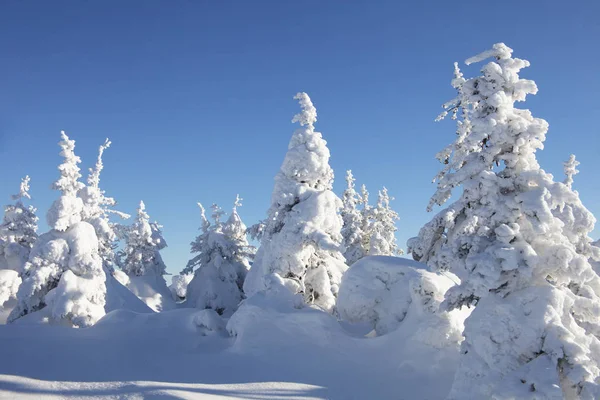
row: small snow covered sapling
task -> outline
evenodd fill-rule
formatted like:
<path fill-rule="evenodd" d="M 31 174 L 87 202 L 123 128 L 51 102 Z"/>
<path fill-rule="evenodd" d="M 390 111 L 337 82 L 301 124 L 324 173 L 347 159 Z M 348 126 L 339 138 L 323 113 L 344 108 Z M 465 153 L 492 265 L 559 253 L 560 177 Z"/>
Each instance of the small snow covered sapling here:
<path fill-rule="evenodd" d="M 600 312 L 600 280 L 587 260 L 598 256 L 589 236 L 596 219 L 581 203 L 577 193 L 571 189 L 575 163 L 569 162 L 566 183 L 557 182 L 539 166 L 534 153 L 542 147 L 548 128 L 547 121 L 532 116 L 529 110 L 515 108 L 515 102 L 525 101 L 527 94 L 536 94 L 538 89 L 533 81 L 520 78 L 518 73 L 530 63 L 512 56 L 512 50 L 500 42 L 490 50 L 468 60 L 469 64 L 492 58 L 482 69 L 480 76 L 465 80 L 456 63 L 453 84 L 459 95 L 446 104 L 441 119 L 449 113 L 457 120 L 456 140 L 437 155 L 444 167 L 437 177 L 437 190 L 428 206 L 442 205 L 449 199 L 453 188 L 462 185 L 462 194 L 455 202 L 435 216 L 408 244 L 414 258 L 426 263 L 435 270 L 451 270 L 462 280 L 460 284 L 447 291 L 443 307 L 449 310 L 466 306 L 476 306 L 465 324 L 462 356 L 449 399 L 482 398 L 558 398 L 600 399 Z"/>
<path fill-rule="evenodd" d="M 119 254 L 121 260 L 120 264 L 124 272 L 131 276 L 141 276 L 148 275 L 161 276 L 166 273 L 166 267 L 159 252 L 168 245 L 162 236 L 161 226 L 156 223 L 151 223 L 149 215 L 146 211 L 144 202 L 140 201 L 135 222 L 125 231 L 125 247 Z"/>
<path fill-rule="evenodd" d="M 363 216 L 357 206 L 361 201 L 360 197 L 355 189 L 355 179 L 350 169 L 346 174 L 346 182 L 347 186 L 342 196 L 342 202 L 343 206 L 340 212 L 343 223 L 341 233 L 343 240 L 344 256 L 349 266 L 366 255 L 364 248 L 363 250 L 364 233 L 362 229 Z"/>
<path fill-rule="evenodd" d="M 377 206 L 371 209 L 370 216 L 371 220 L 369 224 L 369 247 L 368 255 L 378 255 L 393 256 L 403 254 L 403 251 L 398 247 L 395 232 L 397 231 L 396 222 L 399 218 L 398 213 L 393 210 L 390 206 L 390 200 L 394 200 L 389 195 L 385 186 L 378 194 Z"/>
<path fill-rule="evenodd" d="M 288 145 L 288 151 L 277 175 L 259 250 L 244 285 L 244 290 L 249 297 L 259 292 L 269 290 L 272 273 L 276 274 L 291 292 L 302 295 L 306 303 L 318 306 L 333 313 L 341 278 L 347 267 L 341 251 L 342 233 L 342 221 L 338 211 L 342 206 L 342 201 L 331 191 L 334 175 L 329 163 L 330 152 L 321 134 L 314 127 L 317 117 L 316 110 L 307 93 L 299 93 L 294 97 L 300 102 L 301 112 L 291 120 L 301 125 L 294 133 Z"/>
<path fill-rule="evenodd" d="M 250 246 L 246 237 L 246 227 L 236 209 L 241 205 L 241 199 L 237 195 L 231 214 L 225 223 L 220 222 L 224 213 L 218 205 L 213 204 L 212 225 L 206 217 L 204 207 L 198 202 L 201 211 L 202 227 L 202 232 L 192 243 L 192 253 L 199 253 L 188 264 L 183 272 L 190 273 L 196 268 L 192 280 L 187 287 L 186 302 L 188 306 L 203 309 L 212 309 L 221 315 L 230 316 L 236 311 L 239 304 L 244 297 L 243 284 L 252 259 L 254 254 L 254 247 Z"/>
<path fill-rule="evenodd" d="M 4 215 L 2 223 L 0 225 L 0 269 L 10 269 L 21 273 L 25 263 L 34 244 L 37 239 L 37 226 L 38 218 L 36 215 L 36 210 L 32 205 L 26 206 L 23 202 L 24 199 L 32 199 L 29 194 L 30 184 L 30 179 L 27 175 L 21 182 L 19 193 L 12 196 L 15 203 L 4 207 Z"/>

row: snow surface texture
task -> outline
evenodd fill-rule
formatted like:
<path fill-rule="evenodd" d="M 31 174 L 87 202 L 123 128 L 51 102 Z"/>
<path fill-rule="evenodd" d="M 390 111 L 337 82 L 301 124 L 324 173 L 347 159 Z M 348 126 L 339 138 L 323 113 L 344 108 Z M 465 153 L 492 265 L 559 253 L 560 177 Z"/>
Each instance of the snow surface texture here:
<path fill-rule="evenodd" d="M 334 311 L 337 294 L 343 273 L 347 268 L 341 249 L 342 238 L 341 233 L 342 221 L 337 211 L 342 207 L 342 201 L 332 192 L 333 172 L 329 164 L 330 153 L 321 134 L 314 129 L 317 115 L 316 110 L 306 93 L 298 93 L 295 98 L 299 100 L 302 110 L 291 122 L 299 122 L 300 126 L 291 137 L 286 156 L 279 172 L 275 178 L 275 185 L 260 247 L 244 284 L 244 291 L 248 297 L 267 289 L 267 281 L 272 273 L 279 275 L 292 293 L 302 293 L 306 303 L 316 305 L 327 311 Z"/>
<path fill-rule="evenodd" d="M 446 312 L 438 310 L 447 290 L 459 281 L 452 273 L 439 274 L 427 271 L 425 265 L 409 260 L 399 262 L 397 258 L 381 256 L 368 256 L 353 264 L 343 277 L 337 305 L 341 318 L 351 322 L 364 322 L 374 329 L 377 335 L 383 335 L 395 330 L 406 321 L 420 321 L 421 326 L 415 329 L 416 334 L 415 341 L 421 340 L 435 347 L 457 346 L 462 341 L 463 321 L 469 313 L 469 309 Z"/>
<path fill-rule="evenodd" d="M 462 360 L 449 399 L 517 398 L 521 399 L 564 398 L 600 399 L 600 279 L 588 261 L 600 258 L 599 249 L 591 244 L 590 234 L 596 219 L 581 203 L 577 193 L 571 187 L 576 164 L 574 158 L 565 164 L 566 183 L 554 181 L 552 176 L 540 168 L 535 156 L 536 150 L 542 148 L 548 128 L 546 120 L 534 118 L 528 110 L 514 108 L 515 102 L 525 101 L 527 95 L 538 93 L 534 81 L 519 79 L 519 71 L 530 63 L 512 57 L 512 50 L 500 42 L 487 52 L 468 60 L 467 64 L 493 58 L 482 70 L 482 76 L 465 80 L 456 63 L 453 83 L 459 97 L 447 103 L 442 118 L 450 111 L 455 119 L 460 110 L 456 140 L 436 156 L 446 166 L 437 176 L 437 189 L 429 206 L 445 204 L 455 186 L 462 185 L 463 191 L 459 199 L 433 218 L 409 244 L 414 258 L 426 263 L 436 270 L 451 270 L 461 279 L 461 284 L 448 290 L 443 306 L 447 309 L 476 304 L 475 310 L 465 322 Z"/>
<path fill-rule="evenodd" d="M 112 311 L 90 328 L 71 329 L 58 326 L 16 324 L 0 326 L 0 343 L 11 343 L 0 347 L 0 360 L 12 360 L 0 363 L 0 398 L 17 399 L 84 398 L 181 398 L 330 399 L 335 400 L 368 399 L 443 399 L 449 390 L 459 355 L 459 345 L 450 341 L 442 348 L 420 338 L 422 329 L 432 317 L 417 312 L 408 314 L 396 330 L 380 337 L 368 338 L 355 332 L 361 328 L 340 323 L 327 313 L 305 306 L 302 294 L 292 294 L 280 278 L 269 282 L 271 289 L 246 300 L 228 322 L 214 311 L 186 308 L 159 313 L 140 314 L 123 310 Z M 422 268 L 407 260 L 375 258 L 376 264 L 408 270 Z M 445 277 L 434 275 L 445 283 Z"/>

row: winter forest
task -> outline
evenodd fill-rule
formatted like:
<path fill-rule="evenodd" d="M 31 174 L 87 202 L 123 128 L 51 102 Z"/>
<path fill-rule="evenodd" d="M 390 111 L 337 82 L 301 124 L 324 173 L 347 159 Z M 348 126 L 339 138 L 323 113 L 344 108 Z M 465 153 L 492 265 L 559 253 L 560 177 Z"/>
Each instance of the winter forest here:
<path fill-rule="evenodd" d="M 30 193 L 30 185 L 48 185 L 22 172 L 0 226 L 0 398 L 164 398 L 431 399 L 467 400 L 490 399 L 600 399 L 600 244 L 591 237 L 596 219 L 581 201 L 576 189 L 579 164 L 574 154 L 566 158 L 562 178 L 546 172 L 535 158 L 550 131 L 548 121 L 533 116 L 524 103 L 539 91 L 534 81 L 519 77 L 530 62 L 516 57 L 507 45 L 499 43 L 455 66 L 449 81 L 457 96 L 447 101 L 436 121 L 446 127 L 448 145 L 432 155 L 440 162 L 427 209 L 431 219 L 405 243 L 398 243 L 395 235 L 407 210 L 394 208 L 394 195 L 384 187 L 372 189 L 356 181 L 351 171 L 332 170 L 326 132 L 318 132 L 317 99 L 301 91 L 292 98 L 298 105 L 280 170 L 275 172 L 271 200 L 261 221 L 242 221 L 243 192 L 226 204 L 197 204 L 198 236 L 190 238 L 189 261 L 179 274 L 169 275 L 160 252 L 167 246 L 160 223 L 140 198 L 138 210 L 121 210 L 117 194 L 102 190 L 103 154 L 120 143 L 101 142 L 93 168 L 82 171 L 76 147 L 78 132 L 56 132 L 58 172 L 52 184 L 56 199 L 48 210 L 37 210 Z M 480 73 L 466 77 L 460 67 L 477 64 Z M 345 181 L 343 193 L 334 193 L 333 178 Z M 49 231 L 38 231 L 39 218 L 45 218 Z"/>

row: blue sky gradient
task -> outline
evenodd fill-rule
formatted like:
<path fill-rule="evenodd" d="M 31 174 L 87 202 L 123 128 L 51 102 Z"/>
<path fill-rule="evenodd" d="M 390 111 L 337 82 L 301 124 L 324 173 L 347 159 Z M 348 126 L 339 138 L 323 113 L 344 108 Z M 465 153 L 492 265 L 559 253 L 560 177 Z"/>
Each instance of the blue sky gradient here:
<path fill-rule="evenodd" d="M 586 206 L 600 217 L 600 184 L 597 161 L 600 156 L 600 101 L 600 54 L 598 50 L 600 1 L 519 1 L 487 2 L 312 1 L 76 1 L 41 2 L 8 0 L 0 3 L 0 203 L 9 203 L 9 195 L 18 191 L 20 177 L 30 174 L 33 199 L 45 231 L 45 211 L 58 194 L 48 188 L 57 177 L 59 131 L 63 128 L 75 141 L 85 169 L 93 165 L 98 147 L 107 136 L 114 143 L 106 153 L 101 186 L 119 202 L 119 209 L 132 214 L 142 198 L 151 217 L 163 225 L 168 247 L 163 253 L 170 272 L 177 273 L 189 259 L 189 246 L 200 224 L 196 201 L 209 205 L 215 201 L 228 211 L 238 192 L 246 200 L 239 211 L 248 226 L 266 215 L 274 179 L 295 128 L 289 121 L 299 108 L 292 98 L 298 90 L 309 93 L 319 113 L 317 128 L 328 142 L 336 175 L 335 190 L 341 194 L 345 169 L 352 169 L 359 184 L 365 183 L 374 195 L 383 184 L 396 199 L 393 204 L 401 216 L 398 237 L 401 247 L 432 216 L 424 210 L 435 186 L 430 181 L 440 167 L 433 155 L 455 137 L 452 121 L 434 122 L 442 103 L 455 95 L 450 85 L 453 61 L 461 62 L 501 41 L 513 48 L 515 56 L 532 62 L 521 76 L 535 80 L 541 90 L 522 105 L 551 124 L 545 150 L 539 153 L 541 166 L 562 181 L 562 163 L 573 152 L 582 163 L 574 184 Z M 476 74 L 480 66 L 462 66 L 467 77 Z"/>

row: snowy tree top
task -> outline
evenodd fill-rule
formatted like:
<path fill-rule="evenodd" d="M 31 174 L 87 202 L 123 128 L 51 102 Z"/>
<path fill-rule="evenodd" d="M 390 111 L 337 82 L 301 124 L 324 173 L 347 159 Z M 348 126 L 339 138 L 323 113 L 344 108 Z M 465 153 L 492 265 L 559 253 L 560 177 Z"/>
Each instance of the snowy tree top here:
<path fill-rule="evenodd" d="M 307 93 L 303 92 L 295 94 L 294 99 L 299 101 L 302 111 L 294 116 L 291 123 L 299 122 L 301 126 L 308 126 L 312 127 L 317 120 L 317 114 L 316 109 Z"/>
<path fill-rule="evenodd" d="M 31 197 L 29 193 L 30 187 L 29 182 L 30 184 L 30 178 L 28 175 L 21 179 L 20 189 L 19 193 L 15 194 L 10 197 L 14 200 L 19 200 L 24 198 L 31 199 Z"/>
<path fill-rule="evenodd" d="M 94 168 L 89 168 L 88 185 L 98 188 L 100 179 L 100 174 L 103 169 L 103 163 L 102 158 L 105 150 L 110 147 L 111 143 L 107 137 L 103 145 L 99 146 L 99 150 L 98 154 L 97 161 Z"/>
<path fill-rule="evenodd" d="M 203 232 L 207 232 L 209 229 L 211 224 L 210 223 L 206 216 L 205 209 L 201 203 L 199 201 L 197 204 L 200 210 L 201 214 L 202 225 L 201 228 Z"/>
<path fill-rule="evenodd" d="M 59 165 L 60 177 L 52 186 L 53 189 L 61 191 L 63 195 L 72 196 L 76 196 L 78 190 L 85 186 L 77 180 L 82 177 L 78 165 L 81 161 L 80 157 L 76 156 L 74 152 L 75 146 L 75 141 L 70 139 L 66 134 L 65 131 L 61 131 L 61 140 L 59 143 L 61 150 L 60 154 L 64 159 L 63 163 Z"/>
<path fill-rule="evenodd" d="M 577 166 L 581 163 L 577 161 L 575 155 L 571 153 L 569 160 L 563 163 L 564 168 L 564 172 L 566 176 L 564 183 L 570 188 L 572 187 L 573 180 L 573 176 L 579 173 L 579 170 L 577 170 Z"/>
<path fill-rule="evenodd" d="M 536 94 L 538 89 L 534 81 L 519 78 L 520 70 L 530 65 L 528 61 L 515 58 L 511 58 L 512 50 L 502 43 L 497 43 L 489 50 L 467 60 L 467 64 L 483 61 L 488 58 L 495 58 L 481 69 L 482 75 L 465 80 L 457 65 L 454 66 L 454 76 L 452 83 L 458 93 L 457 97 L 443 105 L 444 111 L 437 119 L 443 119 L 449 112 L 455 120 L 458 111 L 462 110 L 462 117 L 457 123 L 457 139 L 435 156 L 445 165 L 434 180 L 438 182 L 437 189 L 428 206 L 429 212 L 435 204 L 442 205 L 449 199 L 453 188 L 486 171 L 491 171 L 502 163 L 509 174 L 540 168 L 535 157 L 536 150 L 542 148 L 548 126 L 547 121 L 533 117 L 529 111 L 515 108 L 513 103 L 524 101 L 528 94 Z"/>

